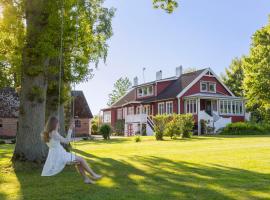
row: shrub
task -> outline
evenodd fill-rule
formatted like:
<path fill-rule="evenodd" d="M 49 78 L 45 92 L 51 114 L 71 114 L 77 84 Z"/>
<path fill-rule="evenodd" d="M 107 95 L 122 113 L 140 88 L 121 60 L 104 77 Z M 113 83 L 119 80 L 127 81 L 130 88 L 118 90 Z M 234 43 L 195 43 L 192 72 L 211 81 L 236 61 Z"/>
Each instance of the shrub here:
<path fill-rule="evenodd" d="M 105 140 L 111 139 L 110 138 L 110 137 L 112 130 L 111 126 L 107 124 L 103 124 L 100 128 L 99 131 Z"/>
<path fill-rule="evenodd" d="M 114 135 L 120 136 L 124 136 L 124 130 L 125 120 L 117 120 L 115 124 L 115 134 Z"/>
<path fill-rule="evenodd" d="M 91 127 L 91 134 L 96 135 L 98 132 L 98 125 L 94 123 L 93 123 Z"/>
<path fill-rule="evenodd" d="M 166 115 L 157 115 L 153 117 L 154 125 L 154 129 L 156 140 L 163 140 L 163 135 L 165 131 L 166 127 L 166 125 L 170 120 L 170 116 Z"/>
<path fill-rule="evenodd" d="M 141 137 L 140 136 L 136 136 L 134 140 L 136 141 L 134 142 L 141 142 Z"/>
<path fill-rule="evenodd" d="M 231 123 L 226 126 L 222 131 L 220 134 L 225 135 L 258 135 L 269 134 L 270 132 L 270 126 L 267 124 L 260 124 L 245 122 L 237 122 L 235 123 Z"/>
<path fill-rule="evenodd" d="M 99 127 L 99 123 L 100 119 L 99 121 L 99 116 L 95 116 L 91 121 L 91 134 L 93 135 L 97 135 L 98 133 Z"/>
<path fill-rule="evenodd" d="M 181 116 L 180 114 L 181 121 L 180 119 L 181 123 L 179 124 L 181 124 L 180 128 L 182 135 L 183 138 L 190 138 L 192 136 L 192 132 L 194 127 L 194 119 L 192 114 L 182 114 Z"/>
<path fill-rule="evenodd" d="M 166 124 L 165 133 L 164 135 L 168 136 L 172 138 L 176 138 L 176 137 L 181 135 L 181 118 L 180 116 L 182 115 L 173 114 L 170 119 L 168 123 Z"/>
<path fill-rule="evenodd" d="M 0 145 L 3 144 L 5 144 L 5 141 L 1 140 L 0 141 Z"/>

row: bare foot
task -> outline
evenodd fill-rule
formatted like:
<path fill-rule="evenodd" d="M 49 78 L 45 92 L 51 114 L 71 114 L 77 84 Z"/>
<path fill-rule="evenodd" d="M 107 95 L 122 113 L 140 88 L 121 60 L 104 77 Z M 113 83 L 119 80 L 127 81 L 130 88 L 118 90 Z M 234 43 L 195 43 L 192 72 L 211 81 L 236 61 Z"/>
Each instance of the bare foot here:
<path fill-rule="evenodd" d="M 93 174 L 93 179 L 96 180 L 98 180 L 102 178 L 102 175 L 95 174 L 94 176 Z"/>
<path fill-rule="evenodd" d="M 90 179 L 85 179 L 84 182 L 86 184 L 95 184 L 95 181 L 94 181 Z"/>

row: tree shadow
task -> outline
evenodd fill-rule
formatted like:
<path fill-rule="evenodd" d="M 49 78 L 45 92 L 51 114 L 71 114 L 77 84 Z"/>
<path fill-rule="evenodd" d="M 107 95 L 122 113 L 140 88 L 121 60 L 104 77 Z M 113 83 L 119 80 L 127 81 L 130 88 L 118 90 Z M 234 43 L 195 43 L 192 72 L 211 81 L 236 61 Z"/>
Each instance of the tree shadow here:
<path fill-rule="evenodd" d="M 116 200 L 143 199 L 149 200 L 194 199 L 206 200 L 219 199 L 223 200 L 254 199 L 266 199 L 270 196 L 269 192 L 270 186 L 270 175 L 241 169 L 212 164 L 204 165 L 185 162 L 178 162 L 165 158 L 154 156 L 136 156 L 114 159 L 107 157 L 98 157 L 92 154 L 76 149 L 76 153 L 85 157 L 95 170 L 104 175 L 104 178 L 95 185 L 85 185 L 76 171 L 73 166 L 66 167 L 64 171 L 58 175 L 53 177 L 40 177 L 41 170 L 38 168 L 25 167 L 27 168 L 16 167 L 14 168 L 20 187 L 20 193 L 24 199 L 67 199 Z M 0 199 L 8 199 L 5 195 L 0 193 Z"/>

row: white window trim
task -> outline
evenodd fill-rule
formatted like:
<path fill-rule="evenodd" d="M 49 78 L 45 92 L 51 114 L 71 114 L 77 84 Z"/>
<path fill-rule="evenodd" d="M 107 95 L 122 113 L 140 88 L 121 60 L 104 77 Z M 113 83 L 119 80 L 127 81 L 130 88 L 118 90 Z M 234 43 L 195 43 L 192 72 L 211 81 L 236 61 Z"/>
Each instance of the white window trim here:
<path fill-rule="evenodd" d="M 144 97 L 153 96 L 154 94 L 154 86 L 152 85 L 146 85 L 148 86 L 144 86 L 137 88 L 137 97 L 141 98 Z M 146 87 L 147 92 L 146 96 L 145 94 L 144 96 L 143 91 Z M 152 88 L 152 92 L 151 93 L 149 92 L 150 88 L 149 90 L 150 86 Z M 141 88 L 142 92 L 140 95 L 139 91 Z"/>
<path fill-rule="evenodd" d="M 196 99 L 185 99 L 184 102 L 184 109 L 185 113 L 196 114 L 198 113 L 198 100 Z M 189 108 L 189 109 L 186 108 L 190 107 Z M 196 110 L 195 112 L 193 111 Z"/>
<path fill-rule="evenodd" d="M 111 111 L 105 111 L 103 114 L 103 122 L 106 123 L 111 123 Z"/>
<path fill-rule="evenodd" d="M 244 106 L 244 102 L 240 100 L 229 100 L 221 99 L 223 100 L 219 100 L 219 105 L 218 110 L 220 115 L 229 116 L 244 116 L 245 114 Z M 234 104 L 235 113 L 233 113 L 233 106 Z M 242 107 L 242 112 L 240 112 L 240 107 Z M 223 112 L 221 109 L 221 105 L 223 107 Z M 225 101 L 226 103 L 226 109 L 225 109 L 224 104 L 225 106 Z M 228 112 L 229 110 L 230 107 L 230 112 Z M 226 110 L 226 112 L 224 112 L 225 110 Z M 238 112 L 235 111 L 239 110 L 238 111 Z M 238 110 L 237 108 L 238 106 Z"/>
<path fill-rule="evenodd" d="M 165 109 L 164 102 L 160 103 L 158 103 L 158 114 L 160 115 L 165 114 Z M 163 111 L 161 114 L 160 106 L 161 104 L 163 109 L 161 110 Z"/>
<path fill-rule="evenodd" d="M 200 92 L 203 92 L 216 93 L 216 82 L 210 81 L 200 81 Z M 207 85 L 206 90 L 203 90 L 202 88 L 202 84 L 206 84 Z M 214 91 L 210 91 L 210 84 L 214 85 Z"/>
<path fill-rule="evenodd" d="M 173 101 L 167 101 L 166 104 L 166 114 L 173 114 L 174 113 L 173 110 Z M 169 105 L 171 105 L 171 111 L 173 111 L 169 113 L 168 110 Z"/>
<path fill-rule="evenodd" d="M 122 120 L 123 118 L 123 109 L 122 108 L 118 108 L 117 111 L 117 120 Z"/>

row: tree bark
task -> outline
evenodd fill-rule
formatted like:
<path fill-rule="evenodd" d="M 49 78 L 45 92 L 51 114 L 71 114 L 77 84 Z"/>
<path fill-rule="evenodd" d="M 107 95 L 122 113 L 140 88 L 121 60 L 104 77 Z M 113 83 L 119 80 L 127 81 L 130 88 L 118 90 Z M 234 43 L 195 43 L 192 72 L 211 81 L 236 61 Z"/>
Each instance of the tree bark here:
<path fill-rule="evenodd" d="M 26 20 L 27 25 L 26 42 L 23 53 L 22 74 L 22 79 L 20 97 L 20 105 L 19 126 L 16 138 L 16 144 L 13 156 L 13 160 L 43 162 L 46 158 L 47 152 L 47 148 L 41 137 L 41 133 L 44 127 L 45 121 L 45 108 L 47 84 L 45 74 L 46 67 L 49 63 L 49 59 L 44 57 L 44 56 L 38 48 L 40 48 L 40 39 L 47 24 L 48 16 L 45 11 L 45 0 L 25 0 Z"/>

